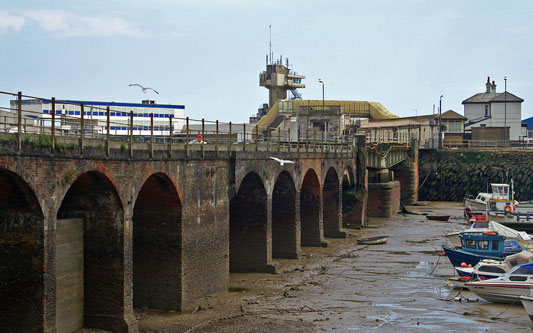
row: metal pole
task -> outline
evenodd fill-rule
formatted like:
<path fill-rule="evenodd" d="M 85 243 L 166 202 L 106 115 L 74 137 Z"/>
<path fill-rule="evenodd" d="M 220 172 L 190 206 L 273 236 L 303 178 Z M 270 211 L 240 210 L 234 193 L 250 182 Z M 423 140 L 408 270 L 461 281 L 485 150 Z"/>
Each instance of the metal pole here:
<path fill-rule="evenodd" d="M 52 97 L 52 115 L 51 134 L 51 153 L 54 153 L 55 151 L 55 109 L 56 108 L 55 101 L 55 97 Z"/>
<path fill-rule="evenodd" d="M 220 121 L 216 120 L 216 135 L 215 152 L 215 156 L 218 157 L 219 145 L 218 147 L 219 141 L 219 122 Z"/>
<path fill-rule="evenodd" d="M 505 87 L 504 100 L 505 100 L 504 105 L 504 145 L 507 146 L 508 146 L 507 142 L 508 142 L 507 134 L 506 117 L 506 112 L 507 94 L 507 78 L 505 75 L 504 79 L 505 83 Z"/>
<path fill-rule="evenodd" d="M 439 149 L 442 148 L 442 126 L 441 122 L 442 106 L 442 101 L 443 95 L 441 95 L 439 101 L 439 115 L 438 126 L 439 124 L 438 131 L 439 135 L 438 142 L 438 147 Z"/>
<path fill-rule="evenodd" d="M 246 149 L 246 126 L 243 122 L 243 141 L 242 145 L 243 143 L 242 151 L 245 151 Z"/>
<path fill-rule="evenodd" d="M 172 156 L 173 132 L 173 116 L 171 113 L 169 116 L 169 142 L 168 153 L 168 157 L 171 158 Z"/>
<path fill-rule="evenodd" d="M 201 156 L 204 157 L 204 150 L 205 134 L 205 125 L 204 118 L 202 118 L 202 139 L 200 143 L 201 145 Z"/>
<path fill-rule="evenodd" d="M 154 136 L 154 114 L 152 113 L 150 113 L 150 158 L 153 158 L 153 154 Z"/>
<path fill-rule="evenodd" d="M 22 94 L 19 90 L 18 94 L 17 105 L 17 122 L 18 126 L 17 139 L 17 151 L 21 152 L 22 146 L 21 130 L 22 116 Z"/>
<path fill-rule="evenodd" d="M 233 123 L 229 122 L 229 131 L 228 148 L 228 152 L 231 152 L 232 150 L 232 124 Z"/>
<path fill-rule="evenodd" d="M 109 157 L 110 155 L 110 108 L 111 107 L 107 106 L 107 110 L 106 119 L 107 124 L 106 143 L 106 156 Z"/>
<path fill-rule="evenodd" d="M 80 104 L 80 139 L 79 143 L 80 149 L 80 157 L 84 155 L 84 104 L 82 101 Z"/>
<path fill-rule="evenodd" d="M 186 139 L 185 143 L 186 157 L 189 157 L 189 117 L 186 117 Z"/>
<path fill-rule="evenodd" d="M 134 111 L 130 111 L 130 126 L 129 149 L 129 153 L 130 159 L 133 155 L 133 115 L 134 117 L 133 112 Z"/>

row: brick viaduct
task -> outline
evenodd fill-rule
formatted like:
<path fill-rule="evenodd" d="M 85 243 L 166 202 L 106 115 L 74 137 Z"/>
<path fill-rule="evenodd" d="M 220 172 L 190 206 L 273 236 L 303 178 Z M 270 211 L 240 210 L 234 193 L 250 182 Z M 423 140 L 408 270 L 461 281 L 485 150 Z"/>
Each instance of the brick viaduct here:
<path fill-rule="evenodd" d="M 327 237 L 345 237 L 343 226 L 356 227 L 365 219 L 367 184 L 364 149 L 341 153 L 299 152 L 230 152 L 192 151 L 188 156 L 177 150 L 170 159 L 164 151 L 155 151 L 153 157 L 145 150 L 135 150 L 132 158 L 122 149 L 112 149 L 108 158 L 99 147 L 87 147 L 82 158 L 77 152 L 61 151 L 52 155 L 48 150 L 25 144 L 18 153 L 10 142 L 4 141 L 0 145 L 0 254 L 0 331 L 71 331 L 83 326 L 118 331 L 136 331 L 133 307 L 185 311 L 200 298 L 215 292 L 227 290 L 230 272 L 276 272 L 275 258 L 299 258 L 302 246 L 327 246 Z M 269 156 L 293 160 L 294 164 L 281 165 Z M 353 210 L 343 210 L 343 199 Z"/>

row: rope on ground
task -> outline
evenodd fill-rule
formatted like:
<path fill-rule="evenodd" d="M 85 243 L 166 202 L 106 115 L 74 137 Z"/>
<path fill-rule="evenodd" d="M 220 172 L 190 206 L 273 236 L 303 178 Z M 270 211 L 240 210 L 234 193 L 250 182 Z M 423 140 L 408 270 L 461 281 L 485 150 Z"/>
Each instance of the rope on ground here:
<path fill-rule="evenodd" d="M 436 269 L 438 265 L 441 255 L 438 255 L 438 258 L 436 262 L 434 267 L 429 274 L 430 275 L 432 275 Z"/>
<path fill-rule="evenodd" d="M 451 298 L 447 299 L 440 299 L 438 300 L 447 301 L 451 301 L 455 300 L 459 295 L 463 296 L 461 295 L 462 291 L 466 288 L 462 287 L 461 287 L 457 294 Z"/>
<path fill-rule="evenodd" d="M 516 301 L 513 301 L 504 311 L 495 316 L 491 317 L 492 320 L 498 319 L 498 317 L 502 315 L 508 310 L 509 310 L 510 307 L 514 305 Z"/>

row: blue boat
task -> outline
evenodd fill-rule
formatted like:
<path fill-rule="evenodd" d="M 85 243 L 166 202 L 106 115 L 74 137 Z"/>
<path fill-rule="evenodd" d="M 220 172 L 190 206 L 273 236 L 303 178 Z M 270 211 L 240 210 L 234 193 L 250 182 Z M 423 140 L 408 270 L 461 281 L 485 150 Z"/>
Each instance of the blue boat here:
<path fill-rule="evenodd" d="M 444 251 L 454 267 L 461 266 L 462 263 L 474 266 L 480 261 L 484 259 L 502 260 L 507 256 L 522 251 L 522 248 L 518 242 L 513 240 L 507 241 L 505 240 L 505 236 L 490 231 L 488 232 L 463 232 L 460 236 L 462 246 L 453 248 L 443 245 Z"/>

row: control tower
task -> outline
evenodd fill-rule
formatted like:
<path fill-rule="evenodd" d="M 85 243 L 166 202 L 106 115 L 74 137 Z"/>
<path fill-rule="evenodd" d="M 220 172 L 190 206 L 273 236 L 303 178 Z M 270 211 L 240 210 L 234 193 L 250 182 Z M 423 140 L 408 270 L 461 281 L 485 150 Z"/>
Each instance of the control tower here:
<path fill-rule="evenodd" d="M 289 61 L 286 57 L 286 63 L 284 66 L 282 56 L 278 59 L 274 60 L 267 55 L 266 58 L 266 71 L 259 74 L 259 85 L 269 89 L 269 103 L 268 107 L 270 108 L 279 100 L 287 100 L 287 91 L 291 91 L 291 99 L 301 99 L 301 94 L 295 89 L 300 88 L 305 88 L 305 84 L 302 83 L 302 79 L 305 79 L 305 76 L 297 74 L 289 69 Z"/>

